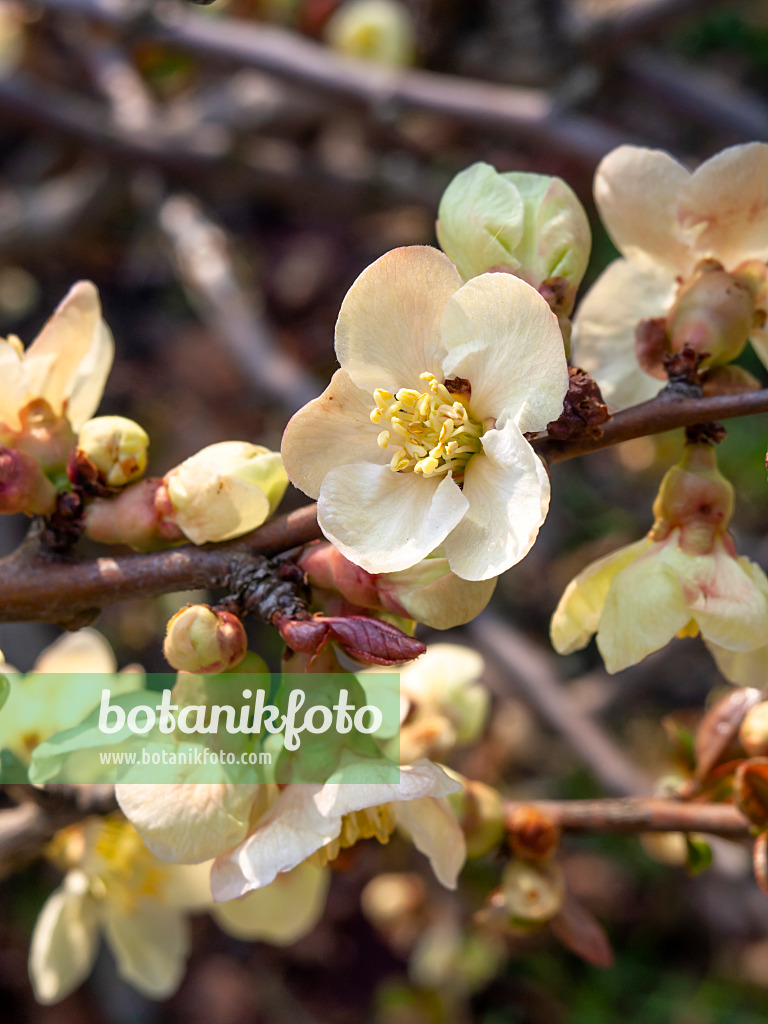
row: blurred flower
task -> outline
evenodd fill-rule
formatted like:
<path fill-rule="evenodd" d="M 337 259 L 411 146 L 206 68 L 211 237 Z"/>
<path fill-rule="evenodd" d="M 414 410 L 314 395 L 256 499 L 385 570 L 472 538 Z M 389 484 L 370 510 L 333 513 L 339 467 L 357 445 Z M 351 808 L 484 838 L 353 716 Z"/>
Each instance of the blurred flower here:
<path fill-rule="evenodd" d="M 360 275 L 343 302 L 336 329 L 336 351 L 341 365 L 324 394 L 300 410 L 286 427 L 282 451 L 290 479 L 307 494 L 318 499 L 318 520 L 326 537 L 349 559 L 371 573 L 390 573 L 414 566 L 441 545 L 453 573 L 467 580 L 484 580 L 499 575 L 529 552 L 550 504 L 547 471 L 523 435 L 559 417 L 569 380 L 558 324 L 546 303 L 531 287 L 509 274 L 482 275 L 464 285 L 449 258 L 429 247 L 406 247 L 387 253 Z"/>
<path fill-rule="evenodd" d="M 17 448 L 36 458 L 46 467 L 63 465 L 74 442 L 72 434 L 92 415 L 99 403 L 113 359 L 114 347 L 112 336 L 102 318 L 98 293 L 93 283 L 82 281 L 74 285 L 27 351 L 14 335 L 0 342 L 0 441 L 10 447 Z"/>
<path fill-rule="evenodd" d="M 107 485 L 111 487 L 122 487 L 141 476 L 146 468 L 149 437 L 140 425 L 122 416 L 102 416 L 87 421 L 80 429 L 76 446 L 84 453 L 103 475 Z"/>
<path fill-rule="evenodd" d="M 94 629 L 85 628 L 73 633 L 66 633 L 41 653 L 30 673 L 22 674 L 10 666 L 3 666 L 8 676 L 9 690 L 6 705 L 0 717 L 0 750 L 9 750 L 23 763 L 28 763 L 31 753 L 38 744 L 56 734 L 79 724 L 99 705 L 102 689 L 108 685 L 113 696 L 142 688 L 144 674 L 136 665 L 118 673 L 114 655 L 107 640 Z"/>
<path fill-rule="evenodd" d="M 333 49 L 344 55 L 396 66 L 408 66 L 414 63 L 416 44 L 416 30 L 411 13 L 405 5 L 397 0 L 350 0 L 338 8 L 328 21 L 325 31 L 326 40 Z"/>
<path fill-rule="evenodd" d="M 197 544 L 231 539 L 258 527 L 275 511 L 287 487 L 288 480 L 279 454 L 260 446 L 244 442 L 230 441 L 210 445 L 189 458 L 165 475 L 162 488 L 157 498 L 158 507 L 166 520 L 176 524 L 190 540 Z"/>
<path fill-rule="evenodd" d="M 0 0 L 0 79 L 10 74 L 16 69 L 23 54 L 25 43 L 25 34 L 22 9 L 19 5 L 8 0 Z"/>
<path fill-rule="evenodd" d="M 207 605 L 193 604 L 183 608 L 174 615 L 168 623 L 163 649 L 164 655 L 169 664 L 178 671 L 197 673 L 218 673 L 234 667 L 242 661 L 247 652 L 247 636 L 241 620 L 235 614 L 214 609 Z"/>
<path fill-rule="evenodd" d="M 662 358 L 665 352 L 680 352 L 685 344 L 710 356 L 704 367 L 727 363 L 751 340 L 760 359 L 768 366 L 768 332 L 765 327 L 768 298 L 765 261 L 768 256 L 768 144 L 754 143 L 728 148 L 690 173 L 666 152 L 625 145 L 608 154 L 598 168 L 595 180 L 595 198 L 605 226 L 623 257 L 609 265 L 581 302 L 574 324 L 574 346 L 578 363 L 595 378 L 608 405 L 621 408 L 652 398 L 665 383 Z"/>
<path fill-rule="evenodd" d="M 563 655 L 585 646 L 594 632 L 607 669 L 611 674 L 637 662 L 667 644 L 673 637 L 702 635 L 723 671 L 725 660 L 768 645 L 768 579 L 760 567 L 745 557 L 737 557 L 728 530 L 733 507 L 733 489 L 717 470 L 714 447 L 704 443 L 687 445 L 681 463 L 667 472 L 654 505 L 655 522 L 647 537 L 594 562 L 569 584 L 552 618 L 551 633 L 554 648 Z M 733 668 L 727 675 L 733 683 L 745 682 Z"/>
<path fill-rule="evenodd" d="M 189 937 L 186 914 L 211 905 L 207 866 L 166 865 L 147 850 L 131 825 L 114 815 L 107 818 L 92 818 L 58 832 L 49 848 L 48 857 L 66 873 L 63 884 L 49 897 L 37 920 L 30 947 L 29 970 L 36 997 L 43 1004 L 57 1003 L 80 985 L 91 972 L 98 951 L 99 935 L 103 934 L 115 958 L 119 975 L 149 998 L 164 999 L 171 995 L 181 982 L 189 949 Z"/>
<path fill-rule="evenodd" d="M 525 172 L 499 173 L 488 163 L 478 162 L 455 176 L 441 199 L 436 230 L 441 247 L 456 265 L 465 281 L 489 271 L 505 271 L 521 278 L 541 292 L 558 315 L 568 316 L 572 310 L 576 293 L 587 266 L 591 244 L 590 226 L 584 208 L 571 188 L 560 178 Z"/>
<path fill-rule="evenodd" d="M 397 572 L 372 575 L 348 560 L 329 543 L 319 543 L 307 546 L 298 563 L 306 574 L 310 585 L 325 590 L 335 589 L 352 604 L 364 608 L 378 608 L 403 618 L 414 620 L 435 629 L 449 629 L 472 620 L 486 607 L 495 589 L 496 579 L 477 581 L 464 580 L 452 572 L 442 550 L 438 549 L 410 568 Z"/>

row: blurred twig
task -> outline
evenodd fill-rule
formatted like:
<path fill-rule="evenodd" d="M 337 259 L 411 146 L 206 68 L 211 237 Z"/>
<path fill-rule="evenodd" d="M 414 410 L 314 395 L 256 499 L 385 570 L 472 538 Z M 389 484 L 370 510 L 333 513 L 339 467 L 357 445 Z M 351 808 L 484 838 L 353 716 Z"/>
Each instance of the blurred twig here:
<path fill-rule="evenodd" d="M 525 702 L 556 731 L 587 766 L 608 793 L 624 796 L 647 793 L 652 784 L 651 779 L 629 760 L 614 740 L 589 715 L 585 714 L 560 683 L 552 667 L 552 656 L 540 649 L 512 626 L 486 611 L 467 628 L 478 648 L 486 653 L 502 667 Z"/>

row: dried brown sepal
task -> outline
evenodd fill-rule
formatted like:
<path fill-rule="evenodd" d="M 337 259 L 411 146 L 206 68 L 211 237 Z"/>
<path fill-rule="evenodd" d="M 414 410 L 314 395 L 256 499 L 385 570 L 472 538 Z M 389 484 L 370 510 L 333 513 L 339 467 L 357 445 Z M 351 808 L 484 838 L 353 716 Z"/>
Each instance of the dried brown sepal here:
<path fill-rule="evenodd" d="M 662 361 L 665 373 L 668 380 L 666 391 L 685 397 L 701 397 L 703 393 L 701 366 L 702 362 L 708 357 L 709 353 L 696 350 L 687 343 L 680 352 L 664 354 Z"/>
<path fill-rule="evenodd" d="M 321 615 L 314 615 L 309 617 L 292 619 L 278 616 L 272 620 L 288 647 L 297 652 L 315 655 L 319 654 L 328 642 L 337 643 L 352 657 L 361 662 L 386 666 L 396 665 L 415 659 L 425 652 L 426 646 L 389 623 L 367 616 L 328 617 Z"/>
<path fill-rule="evenodd" d="M 729 749 L 737 743 L 739 730 L 744 717 L 751 708 L 762 702 L 764 695 L 762 691 L 755 688 L 741 688 L 731 691 L 708 710 L 698 728 L 694 743 L 694 749 L 696 761 L 695 777 L 702 782 L 710 773 L 714 767 L 728 755 Z"/>
<path fill-rule="evenodd" d="M 564 408 L 559 418 L 547 424 L 547 432 L 551 438 L 561 441 L 568 441 L 585 435 L 597 439 L 602 433 L 600 428 L 610 417 L 609 413 L 597 384 L 589 374 L 577 367 L 569 367 L 569 386 L 564 401 Z"/>
<path fill-rule="evenodd" d="M 727 435 L 726 429 L 721 423 L 710 421 L 705 423 L 693 425 L 685 428 L 685 436 L 687 444 L 697 444 L 708 442 L 715 445 L 720 443 Z"/>
<path fill-rule="evenodd" d="M 508 842 L 512 852 L 521 857 L 531 860 L 541 860 L 549 858 L 557 848 L 562 831 L 545 812 L 534 805 L 516 805 L 507 818 Z"/>
<path fill-rule="evenodd" d="M 736 805 L 749 820 L 760 829 L 768 828 L 768 758 L 755 758 L 744 762 L 740 765 L 735 774 L 733 784 L 733 792 Z"/>
<path fill-rule="evenodd" d="M 85 508 L 83 498 L 78 491 L 60 493 L 57 497 L 56 508 L 53 513 L 45 518 L 41 538 L 42 544 L 51 551 L 60 553 L 69 549 L 78 541 L 84 530 L 84 522 L 83 515 Z"/>
<path fill-rule="evenodd" d="M 571 312 L 573 305 L 573 288 L 564 277 L 553 277 L 545 280 L 538 288 L 539 293 L 557 316 L 567 316 Z"/>
<path fill-rule="evenodd" d="M 104 497 L 117 493 L 117 489 L 108 488 L 104 475 L 95 464 L 83 450 L 76 448 L 70 454 L 67 465 L 67 476 L 74 488 L 86 497 Z"/>
<path fill-rule="evenodd" d="M 614 965 L 615 959 L 614 953 L 607 935 L 603 927 L 591 913 L 568 892 L 560 912 L 551 919 L 549 925 L 553 934 L 566 948 L 586 962 L 601 969 L 609 969 Z"/>
<path fill-rule="evenodd" d="M 471 397 L 471 385 L 468 379 L 458 377 L 444 380 L 444 385 L 451 394 L 456 394 L 464 397 L 468 399 Z"/>
<path fill-rule="evenodd" d="M 763 831 L 758 836 L 755 841 L 753 848 L 753 869 L 755 878 L 760 889 L 768 897 L 768 831 Z"/>
<path fill-rule="evenodd" d="M 669 354 L 666 318 L 646 318 L 638 323 L 635 329 L 635 353 L 638 363 L 645 372 L 658 379 L 664 380 L 667 376 L 665 361 Z"/>

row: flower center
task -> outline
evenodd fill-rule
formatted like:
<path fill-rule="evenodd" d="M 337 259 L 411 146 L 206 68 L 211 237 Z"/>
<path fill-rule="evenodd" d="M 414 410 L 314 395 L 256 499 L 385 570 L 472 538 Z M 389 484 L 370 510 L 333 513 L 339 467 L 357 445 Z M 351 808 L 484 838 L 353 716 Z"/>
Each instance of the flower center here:
<path fill-rule="evenodd" d="M 373 424 L 386 423 L 386 427 L 378 436 L 378 445 L 383 449 L 394 448 L 389 468 L 394 472 L 412 471 L 427 476 L 441 475 L 450 472 L 460 478 L 472 456 L 482 451 L 481 438 L 483 431 L 482 424 L 471 415 L 467 398 L 462 394 L 452 393 L 429 372 L 421 373 L 419 378 L 427 383 L 428 390 L 422 393 L 414 389 L 401 388 L 395 395 L 383 389 L 377 389 L 372 393 L 376 404 L 370 415 Z"/>
<path fill-rule="evenodd" d="M 310 859 L 316 865 L 322 867 L 334 860 L 342 849 L 351 847 L 359 840 L 375 837 L 382 845 L 387 843 L 396 826 L 396 822 L 392 805 L 386 803 L 348 814 L 343 816 L 341 831 L 338 837 L 328 844 L 315 852 Z"/>

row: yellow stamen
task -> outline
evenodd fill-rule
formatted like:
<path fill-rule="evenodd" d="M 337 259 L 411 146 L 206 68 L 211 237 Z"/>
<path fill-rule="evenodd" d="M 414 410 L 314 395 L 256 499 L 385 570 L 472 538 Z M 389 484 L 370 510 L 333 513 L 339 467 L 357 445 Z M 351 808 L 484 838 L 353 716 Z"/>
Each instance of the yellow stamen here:
<path fill-rule="evenodd" d="M 375 837 L 380 843 L 387 844 L 396 826 L 394 811 L 391 804 L 387 803 L 347 814 L 343 817 L 340 834 L 336 839 L 318 850 L 309 859 L 319 867 L 323 867 L 335 859 L 341 850 L 352 846 L 359 840 Z"/>

